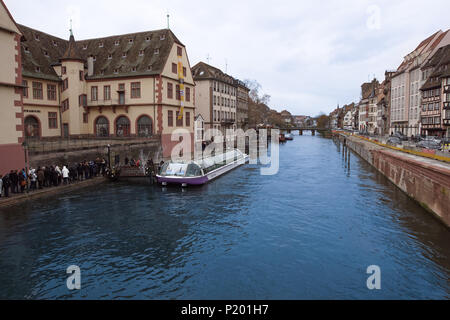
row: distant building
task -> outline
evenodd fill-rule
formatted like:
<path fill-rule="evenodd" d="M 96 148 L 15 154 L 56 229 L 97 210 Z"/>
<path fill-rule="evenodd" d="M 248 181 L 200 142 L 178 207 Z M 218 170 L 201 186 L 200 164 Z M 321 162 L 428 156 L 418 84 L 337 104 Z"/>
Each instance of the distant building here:
<path fill-rule="evenodd" d="M 226 74 L 219 69 L 203 62 L 198 62 L 192 69 L 193 74 L 196 85 L 195 95 L 196 107 L 196 116 L 201 115 L 204 120 L 205 130 L 212 129 L 220 130 L 224 136 L 228 131 L 232 136 L 237 128 L 237 98 L 238 86 L 236 80 L 231 76 Z"/>
<path fill-rule="evenodd" d="M 391 93 L 391 79 L 395 72 L 389 71 L 385 71 L 385 80 L 381 84 L 378 93 L 377 106 L 378 110 L 377 117 L 377 122 L 378 134 L 382 136 L 390 134 L 390 115 Z"/>
<path fill-rule="evenodd" d="M 361 89 L 361 100 L 359 103 L 359 131 L 371 134 L 375 134 L 377 131 L 377 116 L 378 110 L 377 103 L 377 99 L 379 87 L 379 81 L 373 78 L 372 82 L 362 84 Z"/>
<path fill-rule="evenodd" d="M 244 82 L 236 79 L 235 84 L 237 88 L 237 94 L 236 99 L 237 103 L 236 116 L 236 120 L 237 128 L 240 128 L 244 130 L 248 129 L 249 121 L 249 93 L 250 89 L 246 86 Z"/>

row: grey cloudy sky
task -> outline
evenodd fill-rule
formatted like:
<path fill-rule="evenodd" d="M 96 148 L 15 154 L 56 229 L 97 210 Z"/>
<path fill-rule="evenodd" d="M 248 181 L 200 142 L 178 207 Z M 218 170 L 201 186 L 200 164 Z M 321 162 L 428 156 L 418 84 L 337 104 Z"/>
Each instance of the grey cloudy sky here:
<path fill-rule="evenodd" d="M 225 1 L 131 0 L 73 0 L 4 0 L 17 22 L 63 38 L 68 38 L 69 20 L 73 18 L 73 29 L 77 39 L 83 39 L 165 28 L 167 11 L 171 17 L 171 28 L 187 48 L 191 66 L 206 59 L 209 53 L 211 64 L 225 71 L 226 60 L 228 64 L 228 73 L 238 78 L 257 80 L 262 86 L 263 91 L 272 97 L 270 106 L 280 111 L 285 108 L 295 114 L 317 115 L 321 112 L 329 113 L 338 103 L 342 105 L 359 99 L 361 83 L 375 76 L 382 81 L 385 70 L 396 69 L 404 56 L 414 49 L 419 42 L 440 29 L 447 30 L 450 26 L 448 15 L 450 8 L 449 0 L 387 0 L 371 1 L 367 0 L 265 1 L 229 0 Z"/>

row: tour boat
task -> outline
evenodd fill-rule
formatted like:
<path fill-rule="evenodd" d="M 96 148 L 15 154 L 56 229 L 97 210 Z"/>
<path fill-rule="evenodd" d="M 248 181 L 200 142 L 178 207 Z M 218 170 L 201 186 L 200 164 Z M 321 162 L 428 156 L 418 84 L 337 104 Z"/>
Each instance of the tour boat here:
<path fill-rule="evenodd" d="M 291 141 L 295 139 L 294 138 L 292 134 L 288 133 L 289 134 L 285 134 L 285 140 Z"/>
<path fill-rule="evenodd" d="M 168 162 L 163 165 L 160 173 L 156 176 L 158 183 L 163 185 L 174 184 L 178 184 L 184 187 L 191 185 L 202 185 L 244 164 L 248 161 L 249 156 L 234 148 L 233 150 L 213 156 L 202 159 L 198 161 L 180 162 Z"/>

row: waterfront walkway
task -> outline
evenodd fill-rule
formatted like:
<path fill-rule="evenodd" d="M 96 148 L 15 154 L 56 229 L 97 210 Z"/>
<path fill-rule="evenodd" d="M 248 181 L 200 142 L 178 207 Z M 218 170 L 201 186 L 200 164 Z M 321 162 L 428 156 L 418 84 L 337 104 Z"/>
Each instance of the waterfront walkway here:
<path fill-rule="evenodd" d="M 398 156 L 399 157 L 422 163 L 424 165 L 431 167 L 436 167 L 450 172 L 450 162 L 448 162 L 434 158 L 432 154 L 425 156 L 425 154 L 416 153 L 412 153 L 410 150 L 406 150 L 381 144 L 375 141 L 364 138 L 357 136 L 346 136 L 347 138 L 351 137 L 355 139 L 360 139 L 361 143 L 366 144 L 368 149 L 377 150 L 383 150 L 389 152 Z"/>
<path fill-rule="evenodd" d="M 102 176 L 100 177 L 96 177 L 89 179 L 81 181 L 73 182 L 67 185 L 61 185 L 54 187 L 47 187 L 43 189 L 39 189 L 29 192 L 25 191 L 24 193 L 10 193 L 8 198 L 3 196 L 0 199 L 0 208 L 4 207 L 18 204 L 25 201 L 38 198 L 67 192 L 98 184 L 106 182 L 108 179 Z"/>

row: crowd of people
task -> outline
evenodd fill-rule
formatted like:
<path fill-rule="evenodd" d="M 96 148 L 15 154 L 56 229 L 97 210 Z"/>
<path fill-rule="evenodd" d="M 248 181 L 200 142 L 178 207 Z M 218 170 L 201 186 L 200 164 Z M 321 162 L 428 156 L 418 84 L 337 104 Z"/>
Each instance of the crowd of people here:
<path fill-rule="evenodd" d="M 100 176 L 104 176 L 108 174 L 108 167 L 107 160 L 98 158 L 96 160 L 90 161 L 85 161 L 71 165 L 55 166 L 46 166 L 35 168 L 30 168 L 27 173 L 27 169 L 16 170 L 12 170 L 4 176 L 0 174 L 0 197 L 8 197 L 12 194 L 19 194 L 45 188 L 57 187 L 61 185 L 67 185 L 76 182 L 91 179 Z"/>

